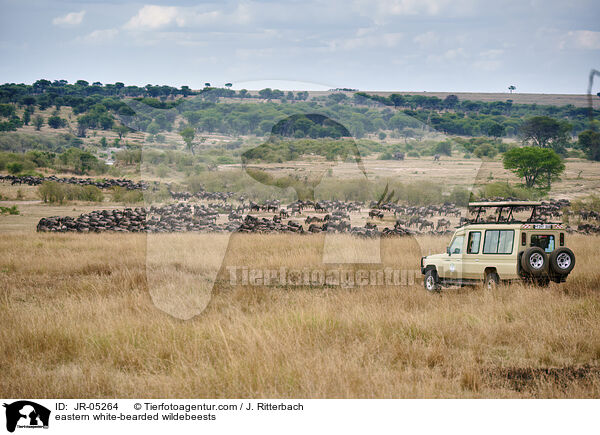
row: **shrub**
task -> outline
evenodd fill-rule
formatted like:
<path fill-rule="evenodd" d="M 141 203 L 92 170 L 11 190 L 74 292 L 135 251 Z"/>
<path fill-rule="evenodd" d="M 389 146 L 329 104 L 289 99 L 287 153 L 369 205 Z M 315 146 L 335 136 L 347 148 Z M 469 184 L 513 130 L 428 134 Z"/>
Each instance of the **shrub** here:
<path fill-rule="evenodd" d="M 65 192 L 57 182 L 44 182 L 38 187 L 38 191 L 41 199 L 45 202 L 63 204 L 65 200 L 66 196 Z"/>
<path fill-rule="evenodd" d="M 521 200 L 536 200 L 543 196 L 543 191 L 536 189 L 530 189 L 522 187 L 518 187 L 505 182 L 496 182 L 492 183 L 489 183 L 482 187 L 479 192 L 479 198 L 493 198 L 497 197 L 506 198 L 515 198 Z"/>
<path fill-rule="evenodd" d="M 448 141 L 442 141 L 435 146 L 434 151 L 437 154 L 445 154 L 443 155 L 451 156 L 452 152 L 452 144 Z"/>
<path fill-rule="evenodd" d="M 155 171 L 156 175 L 160 178 L 165 178 L 169 173 L 170 172 L 168 167 L 164 164 L 160 164 L 156 169 Z"/>
<path fill-rule="evenodd" d="M 72 185 L 56 182 L 49 182 L 47 181 L 38 187 L 38 192 L 43 202 L 63 204 L 65 201 L 76 200 L 94 202 L 102 202 L 104 198 L 102 191 L 98 187 L 89 185 L 86 186 Z"/>
<path fill-rule="evenodd" d="M 63 128 L 66 124 L 66 120 L 58 116 L 52 116 L 47 119 L 48 126 L 49 126 L 54 129 Z"/>
<path fill-rule="evenodd" d="M 14 206 L 8 207 L 0 206 L 0 214 L 2 215 L 6 214 L 11 215 L 19 215 L 20 213 L 16 205 L 12 205 Z"/>
<path fill-rule="evenodd" d="M 478 146 L 477 146 L 473 152 L 478 158 L 487 157 L 492 158 L 496 156 L 498 152 L 496 148 L 492 145 L 489 143 L 484 143 Z"/>
<path fill-rule="evenodd" d="M 112 197 L 113 201 L 117 202 L 126 203 L 135 203 L 142 202 L 144 199 L 143 192 L 139 190 L 129 190 L 119 186 L 115 186 L 111 189 L 112 191 Z"/>
<path fill-rule="evenodd" d="M 24 167 L 23 163 L 17 162 L 14 162 L 7 164 L 6 167 L 9 173 L 14 175 L 18 174 L 22 171 Z"/>
<path fill-rule="evenodd" d="M 463 187 L 455 186 L 451 192 L 449 198 L 450 202 L 452 202 L 460 206 L 467 206 L 470 200 L 471 192 Z"/>

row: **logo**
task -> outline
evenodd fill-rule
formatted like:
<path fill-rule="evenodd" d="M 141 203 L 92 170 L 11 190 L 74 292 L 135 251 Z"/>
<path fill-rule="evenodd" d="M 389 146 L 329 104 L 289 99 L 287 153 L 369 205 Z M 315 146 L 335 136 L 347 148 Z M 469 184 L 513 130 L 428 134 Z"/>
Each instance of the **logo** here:
<path fill-rule="evenodd" d="M 50 416 L 50 410 L 32 401 L 21 400 L 8 404 L 2 404 L 6 409 L 6 427 L 9 432 L 14 432 L 16 428 L 48 428 Z"/>

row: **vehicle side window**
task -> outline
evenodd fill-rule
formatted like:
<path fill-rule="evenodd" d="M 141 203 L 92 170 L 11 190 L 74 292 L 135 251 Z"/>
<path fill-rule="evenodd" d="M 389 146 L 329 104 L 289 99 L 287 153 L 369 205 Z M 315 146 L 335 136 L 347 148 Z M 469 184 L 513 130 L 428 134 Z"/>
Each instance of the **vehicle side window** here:
<path fill-rule="evenodd" d="M 479 253 L 479 249 L 481 237 L 481 232 L 477 231 L 470 231 L 469 234 L 467 246 L 467 254 L 477 254 Z"/>
<path fill-rule="evenodd" d="M 536 234 L 531 236 L 531 241 L 530 245 L 533 247 L 539 247 L 543 249 L 547 253 L 552 252 L 555 248 L 555 240 L 554 235 L 540 235 Z"/>
<path fill-rule="evenodd" d="M 486 230 L 483 251 L 484 254 L 510 254 L 512 253 L 514 238 L 514 230 Z"/>
<path fill-rule="evenodd" d="M 462 247 L 464 239 L 463 235 L 459 236 L 457 236 L 452 242 L 450 246 L 450 253 L 453 254 L 458 254 L 462 253 Z"/>

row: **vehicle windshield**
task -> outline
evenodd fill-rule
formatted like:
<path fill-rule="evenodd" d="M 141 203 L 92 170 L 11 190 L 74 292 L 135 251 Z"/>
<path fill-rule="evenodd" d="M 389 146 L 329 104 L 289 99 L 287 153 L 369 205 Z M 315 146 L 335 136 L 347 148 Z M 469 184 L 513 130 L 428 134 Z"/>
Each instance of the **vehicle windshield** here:
<path fill-rule="evenodd" d="M 555 240 L 554 235 L 541 235 L 535 234 L 531 236 L 531 247 L 539 247 L 543 249 L 547 254 L 553 251 L 555 247 Z"/>
<path fill-rule="evenodd" d="M 450 246 L 450 253 L 453 254 L 458 254 L 462 253 L 462 247 L 464 238 L 463 234 L 459 236 L 455 237 Z"/>

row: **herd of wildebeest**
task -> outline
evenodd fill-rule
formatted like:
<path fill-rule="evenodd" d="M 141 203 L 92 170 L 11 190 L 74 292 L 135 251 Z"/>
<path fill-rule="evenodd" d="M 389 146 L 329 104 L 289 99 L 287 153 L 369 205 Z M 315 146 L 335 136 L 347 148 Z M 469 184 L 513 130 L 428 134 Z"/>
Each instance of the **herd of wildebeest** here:
<path fill-rule="evenodd" d="M 171 186 L 167 184 L 173 203 L 140 207 L 93 211 L 76 217 L 58 216 L 42 218 L 37 225 L 37 231 L 48 232 L 149 232 L 154 233 L 187 232 L 312 233 L 330 232 L 351 234 L 363 237 L 388 236 L 403 236 L 417 234 L 445 235 L 450 233 L 457 227 L 474 220 L 475 210 L 469 208 L 463 217 L 463 210 L 454 204 L 411 206 L 394 203 L 385 203 L 331 200 L 315 201 L 296 201 L 283 206 L 278 199 L 257 203 L 230 192 L 213 192 L 203 191 L 194 193 L 171 190 Z M 568 200 L 544 201 L 536 211 L 536 222 L 560 221 L 565 213 L 581 222 L 569 230 L 584 233 L 600 233 L 600 213 L 589 210 L 572 211 Z M 95 180 L 87 178 L 77 178 L 0 176 L 0 181 L 17 184 L 40 185 L 44 180 L 82 185 L 93 185 L 105 189 L 117 186 L 128 189 L 153 190 L 159 185 L 122 179 Z M 479 215 L 479 220 L 488 221 L 496 220 L 497 216 L 492 211 L 486 216 Z"/>

